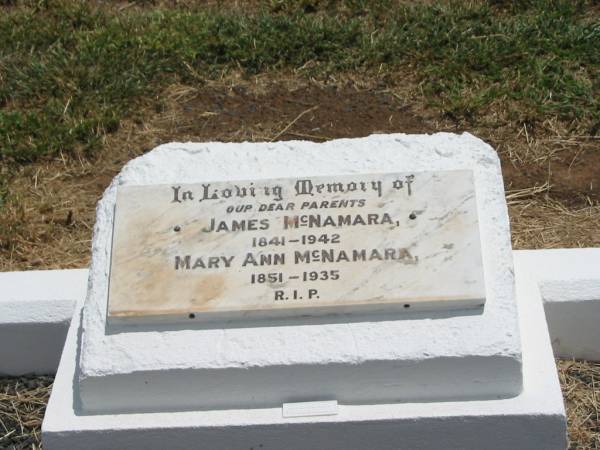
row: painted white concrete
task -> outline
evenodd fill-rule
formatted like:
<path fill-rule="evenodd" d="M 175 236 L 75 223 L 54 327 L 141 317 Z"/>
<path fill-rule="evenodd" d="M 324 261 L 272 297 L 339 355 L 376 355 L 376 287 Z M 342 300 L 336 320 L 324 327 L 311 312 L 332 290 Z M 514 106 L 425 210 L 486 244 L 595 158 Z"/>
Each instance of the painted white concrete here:
<path fill-rule="evenodd" d="M 76 270 L 33 271 L 0 273 L 0 374 L 6 375 L 41 374 L 52 374 L 56 372 L 76 300 L 84 298 L 87 286 L 88 269 Z"/>
<path fill-rule="evenodd" d="M 498 155 L 489 145 L 469 134 L 440 133 L 432 135 L 374 135 L 367 138 L 334 140 L 320 144 L 300 141 L 268 143 L 176 143 L 164 145 L 128 163 L 108 188 L 98 206 L 94 233 L 90 287 L 84 309 L 78 380 L 82 410 L 95 413 L 271 407 L 285 402 L 334 399 L 346 404 L 495 398 L 517 396 L 522 389 L 521 356 L 516 307 L 509 225 Z M 220 323 L 209 329 L 161 329 L 150 327 L 107 334 L 106 323 L 108 280 L 116 189 L 117 185 L 180 184 L 213 181 L 417 171 L 473 170 L 481 235 L 486 295 L 484 312 L 432 313 L 404 317 L 362 318 L 358 321 L 318 322 L 274 322 L 266 327 Z"/>
<path fill-rule="evenodd" d="M 288 418 L 283 417 L 281 408 L 134 414 L 81 415 L 75 413 L 74 402 L 77 342 L 80 325 L 79 309 L 72 324 L 42 428 L 45 450 L 100 450 L 119 449 L 138 450 L 200 448 L 215 450 L 259 449 L 314 450 L 362 450 L 367 449 L 388 450 L 563 450 L 566 446 L 566 429 L 564 408 L 547 330 L 542 303 L 535 279 L 528 264 L 530 255 L 517 252 L 516 259 L 519 324 L 522 338 L 524 389 L 518 397 L 498 400 L 360 405 L 339 405 L 336 415 Z"/>
<path fill-rule="evenodd" d="M 561 249 L 537 251 L 523 251 L 515 252 L 515 257 L 521 258 L 530 269 L 539 286 L 544 303 L 551 339 L 555 354 L 559 357 L 600 361 L 600 248 L 588 249 Z"/>
<path fill-rule="evenodd" d="M 87 269 L 75 269 L 0 273 L 0 360 L 0 374 L 21 375 L 29 373 L 55 374 L 76 299 L 84 299 L 88 274 Z M 535 271 L 536 281 L 541 287 L 552 344 L 557 357 L 600 361 L 600 291 L 600 249 L 554 249 L 550 250 L 515 250 L 514 255 L 529 272 Z M 544 269 L 549 261 L 553 261 L 551 271 L 546 273 Z"/>

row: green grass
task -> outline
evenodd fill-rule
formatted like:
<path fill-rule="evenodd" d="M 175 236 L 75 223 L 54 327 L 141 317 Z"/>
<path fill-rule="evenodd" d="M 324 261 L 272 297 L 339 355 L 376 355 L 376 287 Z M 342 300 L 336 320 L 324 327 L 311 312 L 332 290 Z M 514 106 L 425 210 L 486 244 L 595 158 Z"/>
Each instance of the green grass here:
<path fill-rule="evenodd" d="M 461 119 L 476 120 L 477 113 L 501 102 L 515 120 L 543 119 L 551 117 L 588 127 L 592 131 L 600 126 L 600 20 L 586 1 L 506 1 L 484 2 L 458 1 L 428 6 L 392 6 L 393 2 L 293 0 L 270 0 L 249 11 L 221 10 L 145 8 L 116 13 L 108 9 L 93 9 L 88 2 L 62 1 L 0 8 L 0 160 L 24 163 L 60 153 L 80 152 L 90 155 L 99 148 L 102 135 L 116 131 L 122 118 L 135 115 L 139 98 L 155 96 L 168 82 L 199 83 L 198 76 L 208 79 L 218 77 L 223 71 L 240 70 L 249 75 L 296 68 L 314 61 L 306 75 L 318 76 L 351 71 L 367 74 L 404 73 L 409 66 L 414 70 L 428 99 L 443 112 Z"/>

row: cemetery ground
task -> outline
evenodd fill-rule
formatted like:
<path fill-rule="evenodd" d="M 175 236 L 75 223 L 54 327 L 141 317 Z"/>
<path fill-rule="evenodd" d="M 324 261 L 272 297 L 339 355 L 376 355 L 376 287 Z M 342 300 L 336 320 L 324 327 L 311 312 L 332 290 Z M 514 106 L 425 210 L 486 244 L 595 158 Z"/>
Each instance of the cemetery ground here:
<path fill-rule="evenodd" d="M 398 1 L 324 0 L 217 1 L 201 7 L 186 1 L 97 2 L 94 7 L 86 2 L 1 0 L 0 5 L 0 267 L 1 271 L 84 267 L 88 264 L 96 203 L 106 186 L 127 161 L 169 141 L 260 141 L 300 139 L 317 141 L 382 133 L 470 132 L 491 144 L 501 157 L 515 249 L 600 246 L 600 7 L 597 1 L 467 1 L 410 3 Z M 39 429 L 52 379 L 42 378 L 0 379 L 0 448 L 39 448 Z M 600 448 L 600 364 L 560 360 L 558 367 L 568 412 L 571 448 L 586 449 Z"/>

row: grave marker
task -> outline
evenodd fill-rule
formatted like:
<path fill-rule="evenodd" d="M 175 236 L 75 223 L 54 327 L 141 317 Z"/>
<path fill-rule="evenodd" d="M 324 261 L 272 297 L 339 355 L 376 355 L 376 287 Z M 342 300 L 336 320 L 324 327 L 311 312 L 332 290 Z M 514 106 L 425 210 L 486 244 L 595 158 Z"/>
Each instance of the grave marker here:
<path fill-rule="evenodd" d="M 398 312 L 428 309 L 441 310 L 484 306 L 485 296 L 479 229 L 473 174 L 468 170 L 452 170 L 311 177 L 119 187 L 117 192 L 111 266 L 108 319 L 112 323 L 170 322 L 200 320 L 309 316 L 332 314 Z"/>

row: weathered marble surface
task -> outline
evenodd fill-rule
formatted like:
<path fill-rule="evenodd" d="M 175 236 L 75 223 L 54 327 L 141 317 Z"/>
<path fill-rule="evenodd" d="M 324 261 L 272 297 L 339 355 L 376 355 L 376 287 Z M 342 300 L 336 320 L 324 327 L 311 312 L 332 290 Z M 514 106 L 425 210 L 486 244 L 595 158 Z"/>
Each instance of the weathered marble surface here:
<path fill-rule="evenodd" d="M 313 315 L 361 312 L 402 312 L 424 309 L 448 309 L 483 306 L 485 295 L 478 219 L 472 171 L 467 170 L 440 171 L 296 178 L 226 182 L 120 187 L 117 193 L 111 267 L 108 318 L 114 321 L 171 321 L 197 319 Z"/>

